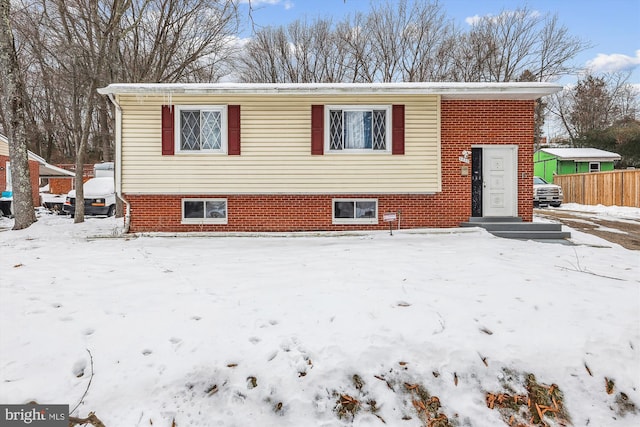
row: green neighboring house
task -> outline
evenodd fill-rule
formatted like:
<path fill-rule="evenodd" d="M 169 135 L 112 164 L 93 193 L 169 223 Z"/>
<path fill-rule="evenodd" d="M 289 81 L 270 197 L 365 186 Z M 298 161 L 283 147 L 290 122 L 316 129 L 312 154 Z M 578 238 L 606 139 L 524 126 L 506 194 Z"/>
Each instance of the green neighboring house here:
<path fill-rule="evenodd" d="M 614 162 L 622 158 L 619 154 L 614 153 L 594 148 L 546 148 L 538 150 L 534 154 L 534 170 L 535 176 L 541 177 L 547 182 L 552 183 L 554 175 L 560 175 L 606 171 L 614 170 Z"/>

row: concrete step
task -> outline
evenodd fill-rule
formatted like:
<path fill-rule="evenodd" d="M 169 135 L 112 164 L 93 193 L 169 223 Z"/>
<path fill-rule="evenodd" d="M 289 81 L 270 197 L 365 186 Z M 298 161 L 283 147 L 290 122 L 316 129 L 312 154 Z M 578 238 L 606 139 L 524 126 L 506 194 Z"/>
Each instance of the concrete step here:
<path fill-rule="evenodd" d="M 571 238 L 571 234 L 569 232 L 553 231 L 528 231 L 510 230 L 508 231 L 490 231 L 490 233 L 498 237 L 514 239 L 539 240 L 549 240 L 553 239 L 555 240 Z"/>
<path fill-rule="evenodd" d="M 470 217 L 468 222 L 476 223 L 479 222 L 483 223 L 490 222 L 499 222 L 503 223 L 507 222 L 511 223 L 516 222 L 522 222 L 522 218 L 520 217 Z"/>
<path fill-rule="evenodd" d="M 481 217 L 476 218 L 472 217 L 466 222 L 460 224 L 461 227 L 480 227 L 485 229 L 492 234 L 499 237 L 516 239 L 551 240 L 558 240 L 570 238 L 571 236 L 569 232 L 562 232 L 562 225 L 557 223 L 542 223 L 522 222 L 522 218 L 504 217 Z"/>
<path fill-rule="evenodd" d="M 512 230 L 523 231 L 562 231 L 562 225 L 553 223 L 538 223 L 516 222 L 488 222 L 484 223 L 478 222 L 466 222 L 459 225 L 465 227 L 482 227 L 489 231 L 508 231 Z"/>

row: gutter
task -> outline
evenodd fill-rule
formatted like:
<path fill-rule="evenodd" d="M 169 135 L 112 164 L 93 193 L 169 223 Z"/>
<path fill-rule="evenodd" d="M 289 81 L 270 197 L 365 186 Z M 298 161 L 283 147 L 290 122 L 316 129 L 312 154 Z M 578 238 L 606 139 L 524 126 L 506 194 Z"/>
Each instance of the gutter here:
<path fill-rule="evenodd" d="M 560 85 L 544 82 L 517 82 L 483 83 L 473 82 L 469 83 L 451 82 L 401 82 L 397 83 L 246 83 L 113 83 L 98 89 L 98 93 L 105 95 L 128 94 L 143 95 L 181 94 L 186 95 L 235 94 L 322 95 L 348 94 L 352 95 L 379 94 L 412 95 L 439 95 L 446 100 L 454 99 L 475 100 L 534 100 L 558 92 L 564 88 Z"/>
<path fill-rule="evenodd" d="M 125 234 L 129 233 L 131 217 L 131 207 L 129 202 L 124 197 L 122 191 L 122 111 L 121 107 L 117 101 L 114 94 L 110 93 L 108 97 L 115 107 L 116 114 L 115 119 L 115 171 L 114 175 L 115 179 L 115 189 L 117 197 L 121 199 L 126 206 L 125 213 L 124 231 L 122 232 Z"/>

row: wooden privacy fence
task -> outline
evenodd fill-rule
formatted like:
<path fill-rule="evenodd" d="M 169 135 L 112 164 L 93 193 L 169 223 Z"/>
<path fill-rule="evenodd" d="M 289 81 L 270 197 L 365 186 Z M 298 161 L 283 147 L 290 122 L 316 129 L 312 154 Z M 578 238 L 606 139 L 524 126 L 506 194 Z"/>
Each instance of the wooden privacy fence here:
<path fill-rule="evenodd" d="M 564 175 L 555 175 L 554 183 L 561 186 L 563 190 L 565 203 L 575 203 L 587 205 L 594 205 L 640 207 L 640 170 L 617 170 L 607 172 L 587 173 Z"/>

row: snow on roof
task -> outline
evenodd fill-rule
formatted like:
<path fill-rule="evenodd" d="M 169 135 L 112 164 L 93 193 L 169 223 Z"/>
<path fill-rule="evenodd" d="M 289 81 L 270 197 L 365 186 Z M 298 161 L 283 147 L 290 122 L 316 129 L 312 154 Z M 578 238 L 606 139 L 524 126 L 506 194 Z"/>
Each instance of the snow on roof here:
<path fill-rule="evenodd" d="M 97 177 L 88 180 L 83 184 L 83 188 L 85 193 L 85 197 L 89 195 L 104 195 L 109 194 L 114 192 L 114 177 Z"/>
<path fill-rule="evenodd" d="M 252 94 L 373 94 L 381 93 L 390 94 L 408 94 L 441 95 L 443 99 L 499 99 L 532 100 L 563 90 L 561 85 L 543 82 L 475 83 L 445 82 L 403 82 L 401 83 L 265 83 L 194 83 L 187 83 L 183 84 L 175 83 L 164 84 L 156 83 L 117 83 L 98 89 L 99 93 L 105 95 L 132 94 L 219 94 L 223 93 Z"/>
<path fill-rule="evenodd" d="M 544 149 L 539 150 L 564 160 L 579 160 L 606 161 L 620 160 L 622 157 L 618 154 L 594 148 L 544 148 Z"/>

